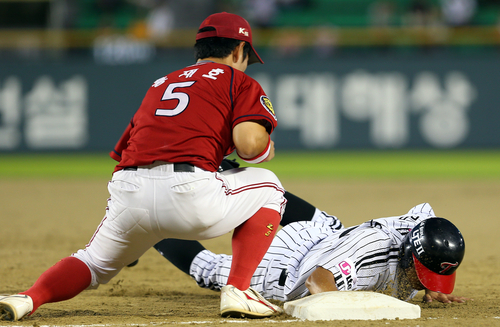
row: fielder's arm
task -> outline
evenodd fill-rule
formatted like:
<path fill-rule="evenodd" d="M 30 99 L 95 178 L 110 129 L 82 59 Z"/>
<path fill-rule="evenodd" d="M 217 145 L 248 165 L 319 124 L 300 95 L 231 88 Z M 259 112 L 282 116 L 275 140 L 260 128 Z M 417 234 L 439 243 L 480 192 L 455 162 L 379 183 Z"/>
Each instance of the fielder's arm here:
<path fill-rule="evenodd" d="M 236 125 L 233 129 L 233 140 L 238 156 L 243 160 L 252 164 L 269 161 L 274 157 L 275 152 L 274 147 L 274 143 L 271 139 L 265 127 L 257 122 L 246 121 Z"/>
<path fill-rule="evenodd" d="M 333 273 L 328 270 L 321 267 L 317 267 L 313 272 L 307 279 L 305 284 L 311 294 L 315 294 L 325 292 L 334 291 L 338 291 Z"/>

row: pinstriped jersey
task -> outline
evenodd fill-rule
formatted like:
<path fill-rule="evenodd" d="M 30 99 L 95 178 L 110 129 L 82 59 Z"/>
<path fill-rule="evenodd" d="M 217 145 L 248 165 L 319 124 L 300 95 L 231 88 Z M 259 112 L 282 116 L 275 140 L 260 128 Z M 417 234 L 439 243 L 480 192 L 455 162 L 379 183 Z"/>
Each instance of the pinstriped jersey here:
<path fill-rule="evenodd" d="M 251 280 L 251 287 L 262 294 L 267 298 L 271 298 L 284 301 L 283 287 L 280 279 L 283 271 L 286 271 L 287 264 L 297 248 L 303 245 L 302 249 L 306 254 L 308 246 L 312 246 L 335 231 L 343 228 L 342 223 L 334 216 L 329 215 L 325 212 L 316 209 L 312 221 L 289 224 L 288 226 L 295 224 L 306 224 L 308 230 L 304 230 L 299 238 L 292 229 L 281 229 L 274 238 L 272 243 L 261 262 L 257 268 Z M 196 281 L 200 287 L 217 290 L 226 285 L 231 267 L 232 259 L 232 255 L 216 254 L 208 250 L 204 250 L 197 254 L 190 265 L 190 274 Z"/>
<path fill-rule="evenodd" d="M 345 229 L 338 219 L 318 210 L 311 221 L 294 222 L 282 228 L 276 235 L 271 245 L 251 279 L 251 287 L 262 294 L 265 298 L 286 301 L 297 299 L 310 294 L 304 282 L 317 267 L 322 267 L 332 272 L 335 278 L 337 289 L 341 291 L 355 290 L 383 292 L 404 300 L 409 299 L 416 295 L 417 291 L 409 287 L 409 283 L 397 270 L 399 247 L 405 236 L 415 225 L 428 218 L 435 216 L 432 208 L 427 202 L 414 207 L 405 215 L 376 219 Z M 216 254 L 204 249 L 192 260 L 190 274 L 197 282 L 199 286 L 212 289 L 219 289 L 226 285 L 232 259 L 230 255 Z"/>
<path fill-rule="evenodd" d="M 335 278 L 337 289 L 341 291 L 348 290 L 380 291 L 385 292 L 404 300 L 411 298 L 418 292 L 410 288 L 409 284 L 397 270 L 398 256 L 399 247 L 405 236 L 415 225 L 428 218 L 435 216 L 432 208 L 427 202 L 414 207 L 406 215 L 375 219 L 340 231 L 335 231 L 320 239 L 304 253 L 304 247 L 298 246 L 290 257 L 287 267 L 287 277 L 284 289 L 284 300 L 291 300 L 303 297 L 309 294 L 304 282 L 317 267 L 322 267 L 332 272 Z M 293 223 L 283 228 L 284 233 L 296 235 L 294 242 L 300 243 L 301 236 L 307 231 L 311 231 L 307 223 Z"/>

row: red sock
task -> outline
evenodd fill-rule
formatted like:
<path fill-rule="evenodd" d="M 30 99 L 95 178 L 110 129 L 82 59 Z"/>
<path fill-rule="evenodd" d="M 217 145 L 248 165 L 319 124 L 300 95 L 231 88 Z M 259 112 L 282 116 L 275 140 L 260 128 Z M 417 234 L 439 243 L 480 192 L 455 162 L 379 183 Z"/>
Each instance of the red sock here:
<path fill-rule="evenodd" d="M 74 257 L 68 257 L 61 260 L 42 274 L 31 288 L 24 292 L 20 293 L 30 296 L 33 301 L 33 310 L 31 314 L 42 304 L 67 300 L 72 298 L 87 288 L 91 282 L 91 272 L 85 263 Z"/>
<path fill-rule="evenodd" d="M 233 234 L 232 241 L 232 251 L 233 255 L 231 268 L 227 283 L 241 290 L 249 289 L 251 278 L 269 247 L 278 228 L 281 218 L 280 214 L 273 209 L 262 208 L 244 223 L 236 228 Z"/>

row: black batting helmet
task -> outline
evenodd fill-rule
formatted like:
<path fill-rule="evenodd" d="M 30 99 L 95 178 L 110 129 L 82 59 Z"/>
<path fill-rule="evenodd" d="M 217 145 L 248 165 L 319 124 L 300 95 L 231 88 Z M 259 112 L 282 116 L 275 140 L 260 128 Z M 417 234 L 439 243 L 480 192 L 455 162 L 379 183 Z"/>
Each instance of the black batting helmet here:
<path fill-rule="evenodd" d="M 399 266 L 405 269 L 410 267 L 413 263 L 418 277 L 423 286 L 429 290 L 448 294 L 452 293 L 455 282 L 456 270 L 462 261 L 465 251 L 465 245 L 463 237 L 458 228 L 449 221 L 443 218 L 436 217 L 427 219 L 416 225 L 405 237 L 400 247 L 399 256 Z"/>

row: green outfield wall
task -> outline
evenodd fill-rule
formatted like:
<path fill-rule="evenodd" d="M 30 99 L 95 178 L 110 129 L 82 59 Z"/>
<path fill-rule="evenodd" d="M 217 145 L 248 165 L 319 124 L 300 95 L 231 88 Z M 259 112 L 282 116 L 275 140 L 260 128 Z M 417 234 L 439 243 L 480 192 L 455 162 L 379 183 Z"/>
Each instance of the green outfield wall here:
<path fill-rule="evenodd" d="M 278 117 L 278 127 L 272 137 L 280 148 L 290 150 L 369 149 L 460 149 L 500 147 L 500 52 L 459 54 L 455 53 L 379 53 L 373 54 L 343 54 L 326 59 L 316 58 L 265 58 L 265 65 L 251 65 L 246 72 L 261 83 L 271 99 Z M 53 61 L 30 61 L 4 60 L 0 62 L 0 152 L 88 151 L 106 151 L 112 148 L 140 104 L 147 89 L 156 79 L 172 71 L 193 63 L 191 56 L 178 55 L 136 64 L 121 64 L 117 62 L 98 63 L 92 58 L 83 57 Z"/>

